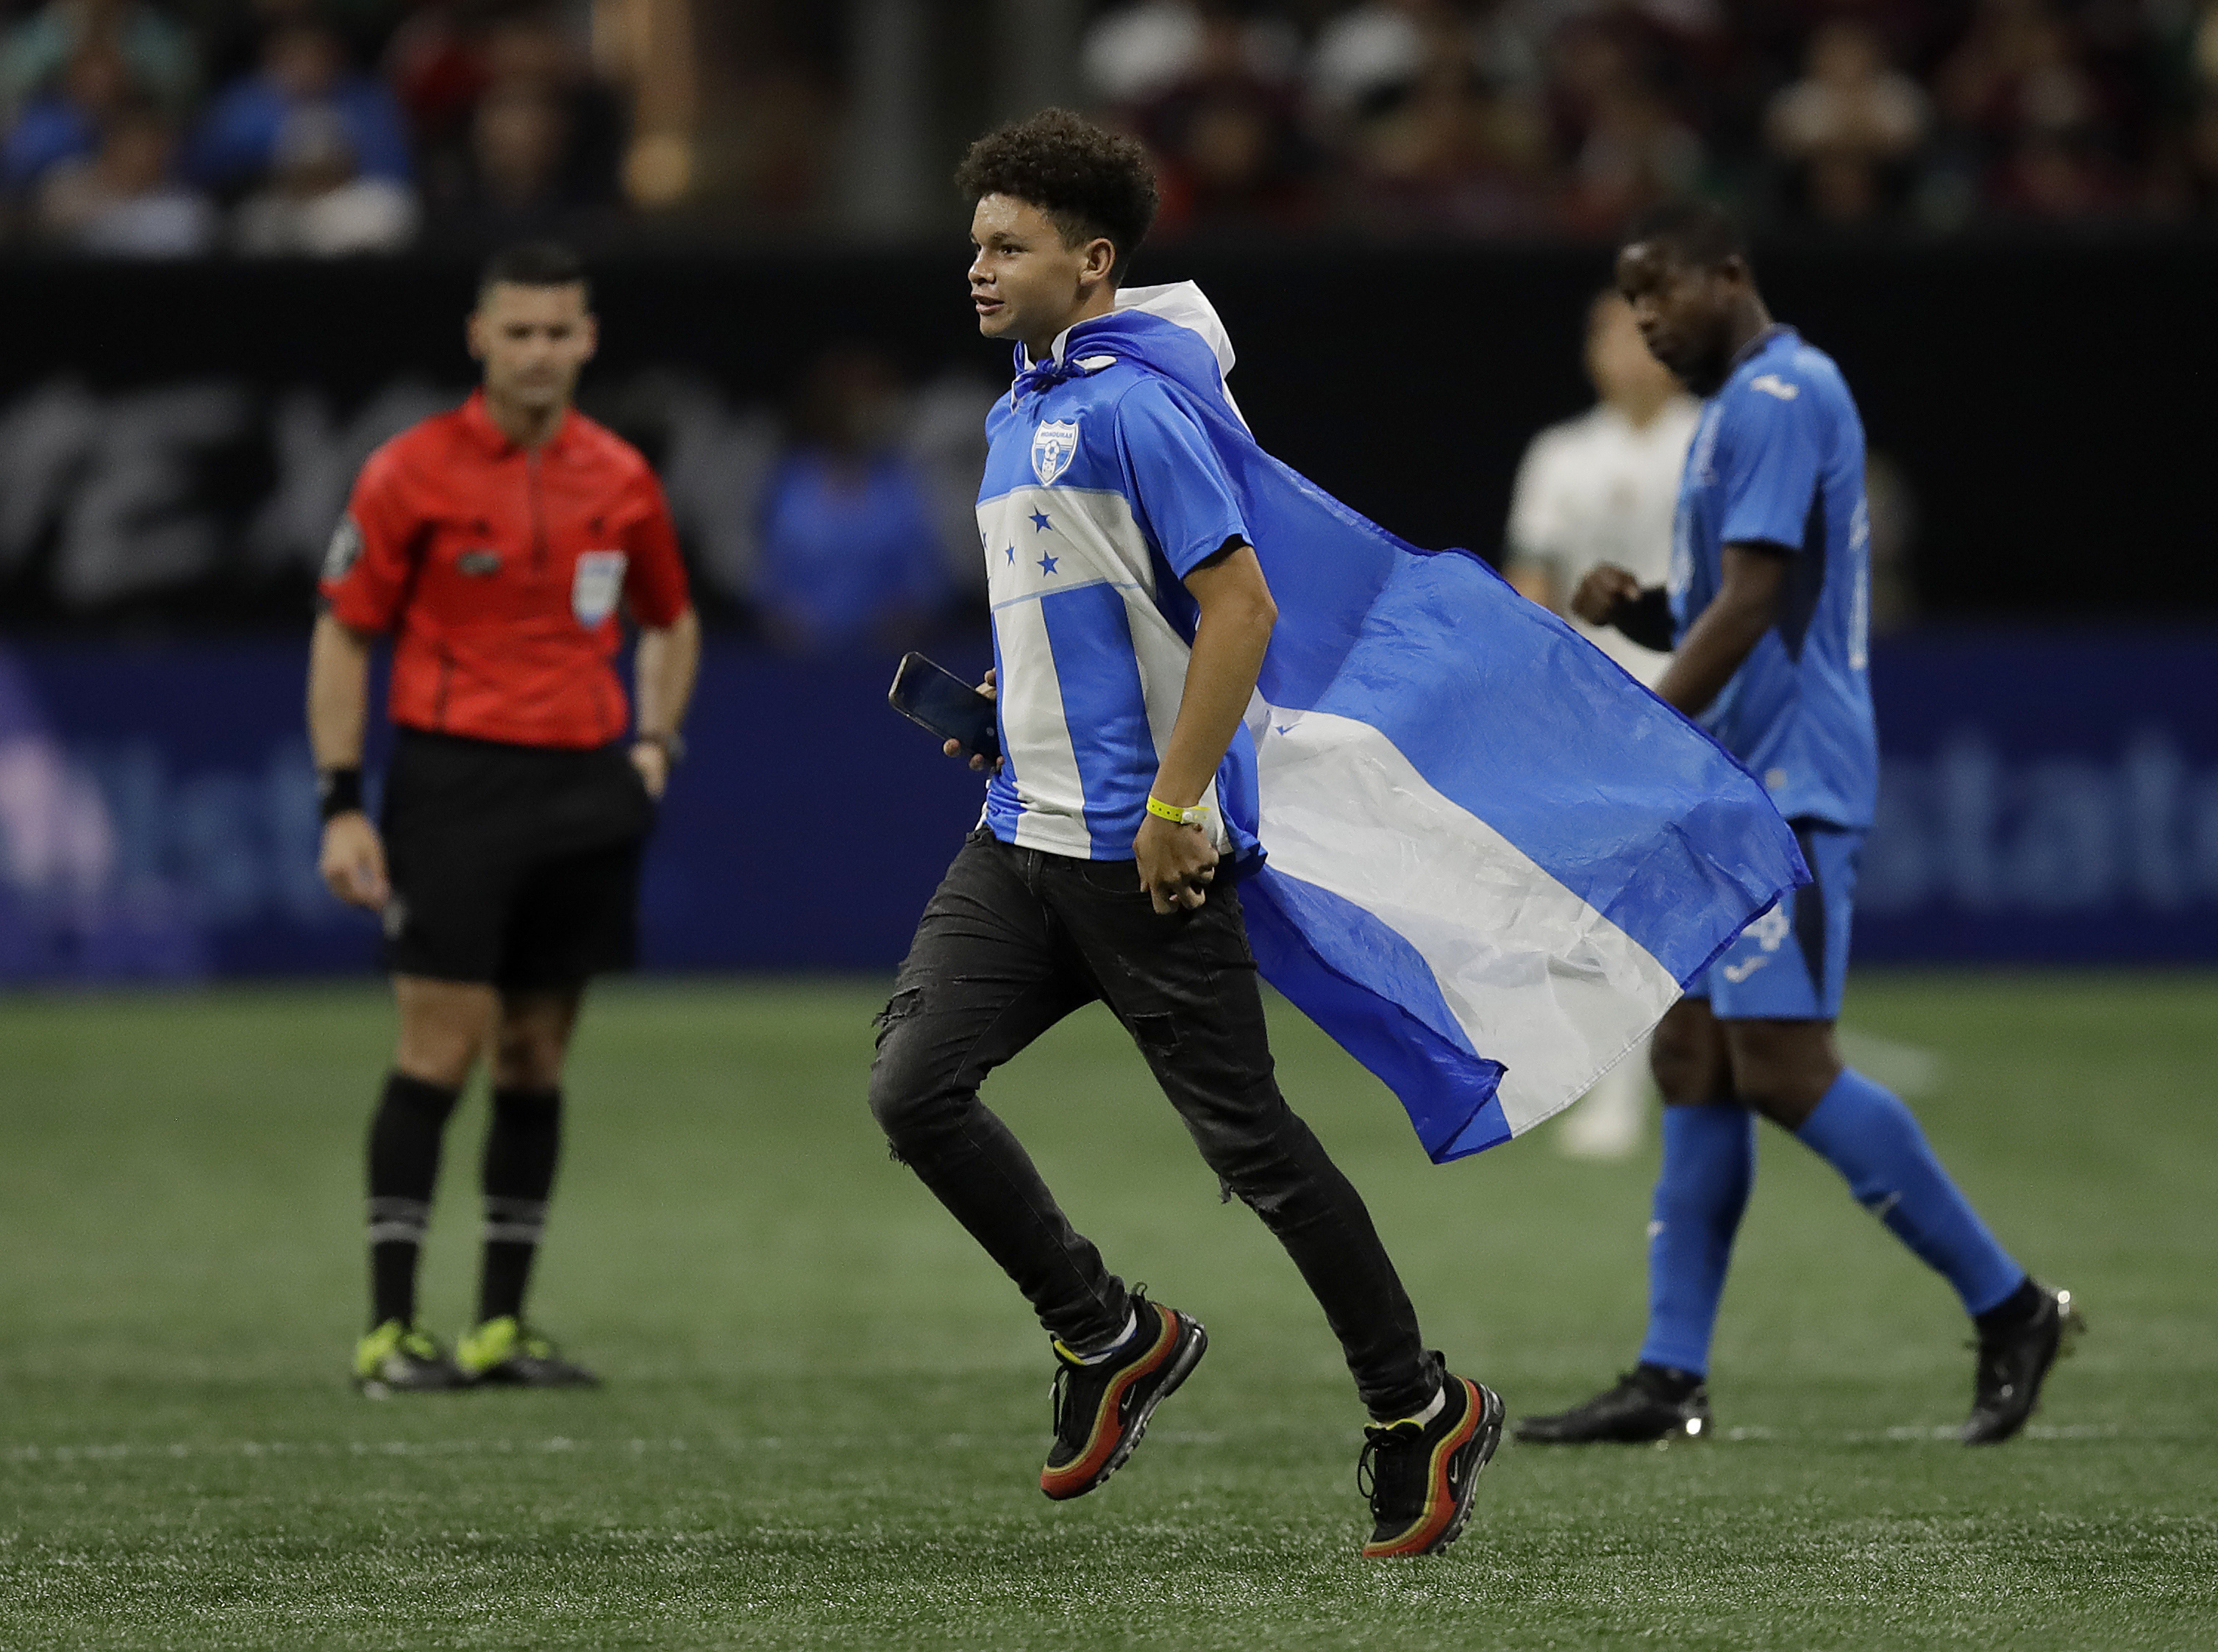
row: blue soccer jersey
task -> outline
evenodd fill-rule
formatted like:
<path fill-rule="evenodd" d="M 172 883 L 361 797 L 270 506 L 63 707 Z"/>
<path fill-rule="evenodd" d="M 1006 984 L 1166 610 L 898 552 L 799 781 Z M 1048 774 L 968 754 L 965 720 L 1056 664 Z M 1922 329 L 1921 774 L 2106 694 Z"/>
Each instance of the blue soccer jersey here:
<path fill-rule="evenodd" d="M 1080 324 L 1058 341 L 1057 357 L 1074 376 L 1000 399 L 986 423 L 990 446 L 977 507 L 992 607 L 1002 766 L 988 787 L 985 822 L 999 839 L 1021 846 L 1090 859 L 1129 859 L 1180 704 L 1199 609 L 1181 580 L 1231 541 L 1250 541 L 1233 486 L 1204 436 L 1151 373 L 1116 356 L 1119 317 Z M 1219 796 L 1229 787 L 1253 788 L 1253 749 L 1243 729 L 1205 802 L 1216 810 L 1218 849 L 1244 857 L 1256 846 L 1243 831 L 1224 825 Z"/>
<path fill-rule="evenodd" d="M 1783 815 L 1850 828 L 1868 827 L 1875 800 L 1878 751 L 1868 677 L 1869 543 L 1864 486 L 1865 440 L 1857 410 L 1836 363 L 1788 327 L 1774 327 L 1744 350 L 1723 387 L 1706 403 L 1684 471 L 1676 523 L 1670 597 L 1679 635 L 1719 592 L 1725 545 L 1763 542 L 1789 555 L 1777 618 L 1700 721 L 1760 779 Z"/>

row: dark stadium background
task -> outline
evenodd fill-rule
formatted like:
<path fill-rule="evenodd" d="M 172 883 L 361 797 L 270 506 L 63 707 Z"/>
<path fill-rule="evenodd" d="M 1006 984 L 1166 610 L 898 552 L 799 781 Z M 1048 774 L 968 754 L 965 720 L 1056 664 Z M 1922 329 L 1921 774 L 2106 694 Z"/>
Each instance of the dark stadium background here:
<path fill-rule="evenodd" d="M 1766 243 L 1757 262 L 1774 311 L 1836 356 L 1854 384 L 1872 445 L 1903 467 L 1921 514 L 1911 584 L 1923 617 L 1954 622 L 2013 619 L 2067 626 L 2097 617 L 2177 623 L 2218 617 L 2218 559 L 2211 555 L 2211 399 L 2218 386 L 2218 243 L 2135 238 L 2124 243 L 2015 237 L 1935 245 Z M 1576 344 L 1587 300 L 1610 275 L 1606 248 L 1380 247 L 1329 239 L 1149 251 L 1133 282 L 1198 280 L 1224 315 L 1240 355 L 1236 387 L 1258 436 L 1296 467 L 1423 548 L 1462 545 L 1496 556 L 1515 463 L 1533 431 L 1589 404 Z M 152 269 L 45 262 L 0 265 L 0 302 L 16 320 L 0 374 L 0 399 L 62 376 L 110 393 L 196 380 L 230 383 L 263 398 L 313 383 L 344 405 L 409 373 L 459 388 L 470 380 L 457 318 L 469 303 L 472 265 L 437 257 L 413 263 L 224 263 Z M 648 368 L 691 368 L 739 399 L 777 402 L 830 341 L 875 344 L 918 377 L 940 368 L 1006 377 L 1006 353 L 976 338 L 963 300 L 964 220 L 951 208 L 927 244 L 901 252 L 610 254 L 594 268 L 605 339 L 585 395 L 653 450 L 654 423 L 626 417 L 615 389 Z M 34 549 L 5 569 L 6 613 L 17 628 L 113 628 L 121 621 L 279 627 L 300 622 L 307 579 L 257 581 L 242 558 L 189 589 L 79 617 L 60 609 Z M 197 487 L 236 508 L 266 484 L 269 455 L 251 418 L 235 439 L 195 459 Z"/>
<path fill-rule="evenodd" d="M 2157 961 L 2218 957 L 2218 572 L 2210 521 L 2210 397 L 2218 382 L 2218 249 L 2197 241 L 2008 236 L 1917 245 L 1766 242 L 1758 262 L 1776 311 L 1839 357 L 1915 514 L 1874 658 L 1889 782 L 1865 873 L 1864 960 Z M 17 321 L 0 371 L 0 445 L 9 558 L 0 568 L 5 640 L 24 707 L 96 777 L 122 844 L 94 903 L 0 886 L 0 980 L 174 978 L 364 968 L 373 937 L 314 886 L 307 770 L 296 715 L 319 524 L 285 557 L 257 548 L 252 523 L 279 482 L 286 401 L 312 392 L 338 426 L 398 385 L 435 398 L 468 383 L 458 336 L 473 265 L 449 257 L 138 268 L 40 260 L 0 264 L 0 302 Z M 1198 279 L 1223 311 L 1242 356 L 1232 382 L 1259 436 L 1286 461 L 1416 543 L 1497 555 L 1511 475 L 1532 431 L 1585 405 L 1575 343 L 1584 301 L 1607 275 L 1606 249 L 1367 244 L 1344 238 L 1152 251 L 1138 280 Z M 712 629 L 690 765 L 670 800 L 647 886 L 647 961 L 655 968 L 885 968 L 976 804 L 973 786 L 882 705 L 892 651 L 793 657 L 772 650 L 716 579 L 700 582 Z M 953 381 L 981 407 L 1006 360 L 975 337 L 961 300 L 961 217 L 903 250 L 611 251 L 596 268 L 607 341 L 585 399 L 660 460 L 671 456 L 674 385 L 708 388 L 728 409 L 778 408 L 827 343 L 872 346 L 913 382 Z M 65 550 L 102 463 L 147 488 L 112 539 L 158 550 L 179 518 L 196 523 L 199 548 L 169 570 L 100 565 L 91 590 Z M 758 807 L 765 741 L 805 777 L 813 832 L 842 873 L 826 891 L 728 874 L 775 851 L 784 827 Z M 108 442 L 34 469 L 22 408 L 118 410 L 183 397 L 162 436 L 118 418 Z M 958 601 L 924 643 L 953 666 L 983 666 L 982 616 Z M 679 514 L 696 557 L 714 499 Z"/>

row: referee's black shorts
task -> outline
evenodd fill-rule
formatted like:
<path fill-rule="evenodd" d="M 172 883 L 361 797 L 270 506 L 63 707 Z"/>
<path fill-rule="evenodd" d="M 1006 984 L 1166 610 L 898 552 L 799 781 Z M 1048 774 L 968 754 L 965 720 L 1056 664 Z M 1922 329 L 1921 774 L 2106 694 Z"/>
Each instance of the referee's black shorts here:
<path fill-rule="evenodd" d="M 393 973 L 516 989 L 572 987 L 596 974 L 629 968 L 635 957 L 640 862 L 655 807 L 622 744 L 582 751 L 501 744 L 402 727 L 387 777 L 381 820 L 393 896 L 384 914 L 386 967 Z"/>

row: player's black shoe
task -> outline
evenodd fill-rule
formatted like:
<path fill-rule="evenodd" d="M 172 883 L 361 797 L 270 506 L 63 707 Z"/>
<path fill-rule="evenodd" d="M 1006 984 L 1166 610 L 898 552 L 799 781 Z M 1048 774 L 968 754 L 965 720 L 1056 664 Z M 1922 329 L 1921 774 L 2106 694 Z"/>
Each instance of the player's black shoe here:
<path fill-rule="evenodd" d="M 463 1374 L 434 1338 L 427 1333 L 396 1319 L 381 1324 L 358 1341 L 352 1373 L 356 1389 L 369 1397 L 382 1398 L 397 1392 L 414 1392 L 457 1389 L 467 1384 Z"/>
<path fill-rule="evenodd" d="M 1556 1414 L 1521 1418 L 1515 1433 L 1520 1442 L 1561 1444 L 1614 1443 L 1636 1444 L 1706 1437 L 1713 1428 L 1706 1383 L 1688 1374 L 1644 1364 L 1622 1375 L 1613 1388 L 1579 1406 Z"/>
<path fill-rule="evenodd" d="M 1440 1413 L 1421 1423 L 1416 1417 L 1369 1427 L 1358 1468 L 1358 1484 L 1370 1499 L 1375 1529 L 1360 1552 L 1366 1558 L 1405 1557 L 1440 1552 L 1458 1539 L 1471 1513 L 1477 1477 L 1499 1447 L 1506 1412 L 1500 1397 L 1485 1386 L 1451 1374 L 1444 1376 Z"/>
<path fill-rule="evenodd" d="M 1207 1349 L 1207 1333 L 1199 1321 L 1149 1299 L 1137 1288 L 1131 1297 L 1136 1328 L 1124 1347 L 1109 1358 L 1088 1365 L 1057 1340 L 1053 1344 L 1058 1367 L 1051 1389 L 1056 1436 L 1039 1481 L 1044 1494 L 1056 1501 L 1076 1498 L 1099 1487 L 1126 1461 L 1143 1437 L 1155 1408 L 1180 1385 Z"/>
<path fill-rule="evenodd" d="M 1961 1437 L 1967 1445 L 2001 1444 L 2019 1432 L 2035 1408 L 2045 1377 L 2057 1359 L 2068 1352 L 2085 1326 L 2069 1290 L 2036 1286 L 2041 1300 L 2035 1312 L 2018 1322 L 1978 1338 L 1974 1401 Z"/>
<path fill-rule="evenodd" d="M 482 1323 L 457 1341 L 456 1363 L 463 1377 L 473 1385 L 496 1385 L 537 1388 L 593 1388 L 600 1385 L 598 1377 L 588 1369 L 563 1357 L 548 1338 L 512 1317 L 505 1316 Z"/>

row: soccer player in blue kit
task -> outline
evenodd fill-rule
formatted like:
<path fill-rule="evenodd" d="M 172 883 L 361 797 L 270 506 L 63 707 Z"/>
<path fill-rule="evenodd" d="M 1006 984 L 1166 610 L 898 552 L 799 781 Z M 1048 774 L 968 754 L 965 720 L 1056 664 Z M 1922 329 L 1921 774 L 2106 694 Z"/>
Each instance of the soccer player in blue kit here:
<path fill-rule="evenodd" d="M 1098 999 L 1122 1022 L 1224 1189 L 1251 1206 L 1288 1252 L 1323 1309 L 1372 1418 L 1358 1475 L 1370 1493 L 1374 1528 L 1361 1552 L 1379 1558 L 1436 1552 L 1459 1535 L 1502 1427 L 1502 1401 L 1425 1348 L 1414 1309 L 1359 1195 L 1279 1092 L 1236 882 L 1257 846 L 1230 829 L 1217 799 L 1254 778 L 1242 724 L 1277 613 L 1230 480 L 1204 436 L 1147 367 L 1120 357 L 1119 279 L 1155 212 L 1156 188 L 1143 148 L 1053 109 L 978 140 L 957 179 L 974 207 L 970 293 L 982 334 L 1017 343 L 1018 381 L 988 417 L 989 455 L 976 508 L 992 600 L 1000 749 L 983 813 L 926 908 L 883 1016 L 869 1098 L 894 1150 L 1021 1289 L 1052 1341 L 1055 1432 L 1039 1485 L 1056 1500 L 1094 1491 L 1127 1460 L 1155 1407 L 1191 1373 L 1208 1344 L 1199 1321 L 1127 1286 L 1071 1224 L 1012 1132 L 978 1098 L 981 1081 L 1066 1015 Z"/>
<path fill-rule="evenodd" d="M 1757 1115 L 1790 1131 L 1841 1172 L 1854 1196 L 1955 1289 L 1978 1333 L 1974 1401 L 1961 1437 L 1969 1445 L 2006 1440 L 2023 1426 L 2078 1320 L 2069 1293 L 2042 1287 L 1999 1245 L 1943 1169 L 1902 1100 L 1842 1062 L 1832 1037 L 1845 975 L 1856 856 L 1875 802 L 1878 751 L 1868 680 L 1868 548 L 1862 425 L 1837 364 L 1769 316 L 1733 223 L 1712 204 L 1658 207 L 1634 225 L 1617 255 L 1617 282 L 1652 353 L 1706 400 L 1682 478 L 1670 588 L 1642 588 L 1626 570 L 1605 565 L 1589 574 L 1572 599 L 1581 617 L 1677 655 L 1656 692 L 1705 727 L 1759 778 L 1794 829 L 1814 881 L 1752 924 L 1658 1027 L 1652 1066 L 1665 1101 L 1664 1159 L 1651 1224 L 1649 1323 L 1638 1365 L 1609 1389 L 1568 1412 L 1521 1420 L 1520 1439 L 1550 1443 L 1639 1442 L 1707 1432 L 1709 1346 L 1736 1230 L 1751 1188 Z"/>

